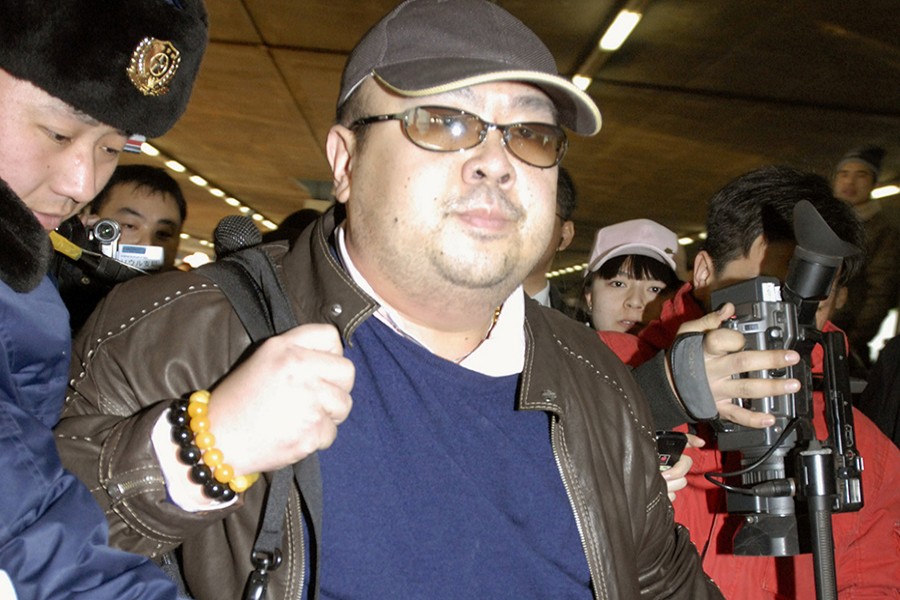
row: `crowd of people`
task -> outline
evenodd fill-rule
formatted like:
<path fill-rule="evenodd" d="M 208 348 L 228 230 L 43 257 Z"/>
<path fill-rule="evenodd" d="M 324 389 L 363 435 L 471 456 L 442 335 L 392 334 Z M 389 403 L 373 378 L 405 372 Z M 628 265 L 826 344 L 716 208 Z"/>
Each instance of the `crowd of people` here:
<path fill-rule="evenodd" d="M 177 182 L 149 166 L 117 167 L 119 154 L 144 136 L 163 135 L 186 108 L 209 34 L 201 0 L 137 0 L 126 6 L 0 1 L 0 236 L 0 342 L 5 356 L 0 382 L 0 469 L 9 490 L 0 501 L 0 598 L 684 598 L 815 598 L 822 579 L 811 554 L 758 551 L 737 557 L 733 536 L 746 517 L 709 473 L 739 472 L 741 455 L 719 449 L 722 431 L 789 432 L 814 447 L 830 436 L 828 395 L 810 385 L 830 372 L 822 346 L 746 348 L 745 334 L 731 327 L 736 305 L 714 303 L 717 291 L 764 276 L 785 281 L 797 244 L 794 211 L 810 204 L 840 243 L 841 255 L 828 257 L 835 283 L 802 312 L 812 336 L 834 331 L 843 307 L 857 320 L 883 318 L 883 297 L 897 298 L 896 280 L 877 274 L 891 247 L 874 239 L 871 197 L 884 154 L 872 146 L 852 151 L 837 162 L 833 180 L 780 165 L 761 167 L 729 181 L 708 201 L 707 240 L 687 271 L 674 231 L 643 217 L 599 229 L 579 297 L 567 304 L 545 275 L 556 255 L 573 241 L 576 194 L 572 175 L 562 167 L 569 133 L 594 136 L 601 128 L 600 111 L 589 95 L 558 74 L 553 56 L 535 34 L 502 7 L 486 0 L 405 0 L 361 38 L 347 59 L 326 148 L 337 203 L 323 214 L 300 214 L 276 236 L 234 254 L 261 258 L 276 285 L 255 286 L 272 329 L 260 340 L 232 296 L 202 268 L 184 272 L 171 267 L 187 208 Z M 900 576 L 900 451 L 889 437 L 896 429 L 896 344 L 873 367 L 864 351 L 872 328 L 846 320 L 851 355 L 877 375 L 863 403 L 878 425 L 854 407 L 852 445 L 864 503 L 831 516 L 836 593 L 842 598 L 898 597 Z M 90 227 L 100 217 L 118 221 L 125 241 L 165 248 L 162 270 L 78 296 L 91 278 L 54 256 L 47 232 Z M 688 446 L 673 468 L 661 473 L 657 434 L 664 429 L 685 432 Z M 788 530 L 787 547 L 804 527 L 804 508 L 764 515 Z M 794 396 L 797 420 L 754 405 Z M 116 22 L 114 36 L 83 36 L 92 23 Z M 788 462 L 775 476 L 800 485 Z"/>

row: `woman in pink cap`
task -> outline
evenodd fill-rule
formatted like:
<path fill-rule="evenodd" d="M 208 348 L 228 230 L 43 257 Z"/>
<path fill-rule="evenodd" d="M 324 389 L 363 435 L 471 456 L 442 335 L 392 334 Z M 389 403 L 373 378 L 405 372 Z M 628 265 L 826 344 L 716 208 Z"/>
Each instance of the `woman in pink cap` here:
<path fill-rule="evenodd" d="M 597 233 L 584 285 L 584 296 L 595 329 L 599 331 L 613 331 L 636 334 L 648 323 L 658 317 L 663 303 L 681 284 L 676 272 L 675 256 L 678 246 L 676 233 L 653 221 L 646 219 L 634 219 L 602 228 Z"/>

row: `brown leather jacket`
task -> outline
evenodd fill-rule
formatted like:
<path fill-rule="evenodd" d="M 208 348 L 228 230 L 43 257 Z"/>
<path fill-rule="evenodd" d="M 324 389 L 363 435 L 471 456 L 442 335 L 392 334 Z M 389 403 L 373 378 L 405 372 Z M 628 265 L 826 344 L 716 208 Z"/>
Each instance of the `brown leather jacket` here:
<path fill-rule="evenodd" d="M 185 577 L 192 594 L 201 599 L 238 598 L 251 568 L 249 556 L 259 522 L 266 481 L 251 487 L 238 504 L 221 511 L 186 513 L 167 501 L 163 479 L 150 444 L 150 431 L 171 400 L 197 389 L 209 389 L 231 369 L 248 347 L 248 336 L 222 293 L 200 274 L 177 272 L 141 278 L 116 287 L 85 326 L 75 344 L 69 396 L 57 434 L 63 462 L 88 484 L 109 517 L 113 544 L 154 557 L 182 544 Z M 551 443 L 580 531 L 597 598 L 720 598 L 719 592 L 704 574 L 687 532 L 675 524 L 658 465 L 649 409 L 627 368 L 587 328 L 552 310 L 528 301 L 525 326 L 527 348 L 518 401 L 521 410 L 542 410 L 551 414 Z M 330 250 L 335 217 L 332 211 L 302 235 L 291 252 L 280 246 L 270 246 L 299 322 L 334 323 L 346 344 L 355 328 L 374 311 L 375 305 L 350 279 Z M 268 598 L 300 598 L 304 587 L 304 552 L 300 491 L 295 489 L 289 504 L 283 547 L 286 562 L 273 575 Z"/>

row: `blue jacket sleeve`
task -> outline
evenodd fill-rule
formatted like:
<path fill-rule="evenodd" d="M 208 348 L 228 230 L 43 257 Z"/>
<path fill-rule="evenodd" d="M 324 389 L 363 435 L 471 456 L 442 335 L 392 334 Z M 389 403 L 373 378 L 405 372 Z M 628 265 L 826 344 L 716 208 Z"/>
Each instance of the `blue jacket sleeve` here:
<path fill-rule="evenodd" d="M 104 600 L 109 599 L 176 599 L 176 586 L 160 569 L 146 558 L 114 549 L 107 545 L 108 533 L 105 517 L 85 486 L 62 468 L 51 429 L 18 407 L 7 394 L 0 394 L 0 480 L 5 484 L 0 492 L 0 568 L 8 574 L 19 598 Z"/>

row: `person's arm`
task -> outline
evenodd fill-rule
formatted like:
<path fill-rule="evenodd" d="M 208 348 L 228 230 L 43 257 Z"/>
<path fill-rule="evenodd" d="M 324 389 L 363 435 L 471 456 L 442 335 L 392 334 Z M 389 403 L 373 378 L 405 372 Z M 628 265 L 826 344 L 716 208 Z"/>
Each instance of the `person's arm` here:
<path fill-rule="evenodd" d="M 900 450 L 863 414 L 853 408 L 855 436 L 857 440 L 857 448 L 864 461 L 862 480 L 864 505 L 859 512 L 834 514 L 833 519 L 838 591 L 840 598 L 882 598 L 895 597 L 900 576 L 900 551 L 897 544 L 900 537 L 900 467 Z"/>
<path fill-rule="evenodd" d="M 799 390 L 800 382 L 794 379 L 735 378 L 740 373 L 782 368 L 800 361 L 799 353 L 791 350 L 772 350 L 762 351 L 744 350 L 744 335 L 718 326 L 733 314 L 734 307 L 728 304 L 718 311 L 680 325 L 676 340 L 694 335 L 695 344 L 686 344 L 677 352 L 672 352 L 675 346 L 657 354 L 654 358 L 635 369 L 634 374 L 649 400 L 657 428 L 671 428 L 684 423 L 690 423 L 715 416 L 749 427 L 766 427 L 774 424 L 774 418 L 769 414 L 748 410 L 733 403 L 733 398 L 756 398 L 793 393 Z"/>
<path fill-rule="evenodd" d="M 106 519 L 83 484 L 62 468 L 51 431 L 40 422 L 14 405 L 12 398 L 2 397 L 0 402 L 0 480 L 5 482 L 5 491 L 0 496 L 0 562 L 19 598 L 64 599 L 90 599 L 103 598 L 160 600 L 176 598 L 176 585 L 157 567 L 146 558 L 116 550 L 108 546 Z"/>
<path fill-rule="evenodd" d="M 887 225 L 881 229 L 875 239 L 869 240 L 868 245 L 870 249 L 863 279 L 860 283 L 865 286 L 865 300 L 853 319 L 853 326 L 847 333 L 853 348 L 863 348 L 877 334 L 881 324 L 890 309 L 897 307 L 900 284 L 900 231 Z M 850 289 L 850 294 L 859 293 L 859 290 Z"/>
<path fill-rule="evenodd" d="M 180 478 L 198 503 L 204 500 L 200 488 L 186 481 L 188 469 L 174 461 L 164 474 L 156 453 L 166 453 L 165 443 L 155 448 L 150 438 L 174 398 L 185 398 L 198 389 L 213 389 L 209 409 L 209 429 L 217 439 L 215 444 L 237 475 L 273 471 L 328 445 L 335 438 L 337 425 L 349 414 L 353 364 L 342 357 L 338 333 L 331 325 L 304 325 L 267 341 L 241 362 L 250 340 L 224 296 L 212 286 L 189 286 L 182 290 L 170 290 L 172 282 L 196 281 L 183 273 L 156 275 L 117 286 L 82 330 L 74 345 L 69 394 L 63 416 L 56 430 L 64 464 L 89 485 L 110 520 L 111 540 L 119 547 L 153 556 L 168 551 L 199 530 L 237 510 L 242 504 L 216 510 L 183 510 L 168 492 L 166 484 Z M 156 294 L 164 297 L 151 312 L 142 307 L 155 304 L 144 297 Z M 168 453 L 176 452 L 175 443 L 169 443 Z"/>
<path fill-rule="evenodd" d="M 691 542 L 689 532 L 674 521 L 674 512 L 667 496 L 666 484 L 659 474 L 657 449 L 654 441 L 643 434 L 638 434 L 634 440 L 631 475 L 641 472 L 643 478 L 646 518 L 640 522 L 639 539 L 636 544 L 640 597 L 692 600 L 722 597 L 716 585 L 704 573 L 697 549 Z M 650 422 L 649 406 L 642 399 L 637 385 L 622 382 L 627 395 L 632 398 L 631 409 L 638 427 L 647 427 Z"/>

